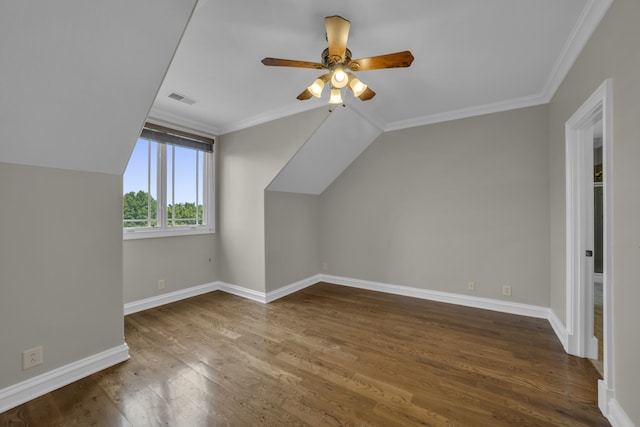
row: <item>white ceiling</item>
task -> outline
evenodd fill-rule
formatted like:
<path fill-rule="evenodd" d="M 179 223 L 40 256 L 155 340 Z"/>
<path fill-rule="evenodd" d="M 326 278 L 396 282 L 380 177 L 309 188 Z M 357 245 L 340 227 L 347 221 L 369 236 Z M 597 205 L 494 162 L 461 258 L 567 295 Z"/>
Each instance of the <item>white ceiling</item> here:
<path fill-rule="evenodd" d="M 321 2 L 304 2 L 299 0 L 205 1 L 200 0 L 153 105 L 150 117 L 177 125 L 218 135 L 324 105 L 328 97 L 299 102 L 295 97 L 320 74 L 319 70 L 263 66 L 260 61 L 265 56 L 321 62 L 321 51 L 326 47 L 324 17 L 337 14 L 352 21 L 348 45 L 355 59 L 411 49 L 415 59 L 411 68 L 365 71 L 357 75 L 378 94 L 371 101 L 363 102 L 343 93 L 346 102 L 381 130 L 390 130 L 548 102 L 611 2 L 607 0 L 395 0 L 325 0 Z M 173 92 L 192 98 L 198 102 L 191 106 L 167 97 Z"/>

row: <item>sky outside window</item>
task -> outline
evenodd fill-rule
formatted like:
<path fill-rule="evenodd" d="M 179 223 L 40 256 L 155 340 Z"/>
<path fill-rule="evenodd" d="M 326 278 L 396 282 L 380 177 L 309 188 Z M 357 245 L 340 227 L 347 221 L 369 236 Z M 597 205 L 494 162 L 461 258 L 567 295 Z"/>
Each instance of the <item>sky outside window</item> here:
<path fill-rule="evenodd" d="M 175 147 L 175 203 L 196 203 L 196 159 L 198 156 L 200 161 L 199 168 L 198 186 L 199 188 L 198 203 L 202 205 L 202 183 L 203 161 L 204 155 L 196 150 L 183 147 Z M 148 192 L 149 175 L 148 166 L 148 144 L 146 140 L 139 139 L 131 156 L 124 175 L 123 186 L 123 193 L 143 191 Z M 157 143 L 151 141 L 151 196 L 157 200 L 156 180 L 157 168 L 156 162 L 157 154 Z M 168 171 L 167 178 L 167 203 L 171 204 L 171 146 L 167 146 L 167 167 Z"/>

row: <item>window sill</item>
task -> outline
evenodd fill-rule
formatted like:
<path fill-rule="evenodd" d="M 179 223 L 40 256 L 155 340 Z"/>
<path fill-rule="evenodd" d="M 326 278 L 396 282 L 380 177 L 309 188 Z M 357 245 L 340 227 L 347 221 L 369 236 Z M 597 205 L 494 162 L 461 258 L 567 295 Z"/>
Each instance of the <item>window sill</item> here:
<path fill-rule="evenodd" d="M 123 240 L 131 240 L 155 238 L 172 237 L 193 235 L 214 234 L 214 229 L 207 227 L 201 227 L 197 228 L 181 228 L 169 230 L 141 229 L 123 229 Z"/>

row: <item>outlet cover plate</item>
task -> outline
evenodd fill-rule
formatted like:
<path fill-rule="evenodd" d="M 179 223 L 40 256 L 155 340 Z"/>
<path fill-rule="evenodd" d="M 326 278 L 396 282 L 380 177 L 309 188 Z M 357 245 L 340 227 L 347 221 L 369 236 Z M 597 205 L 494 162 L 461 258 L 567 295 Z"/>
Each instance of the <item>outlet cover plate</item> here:
<path fill-rule="evenodd" d="M 31 349 L 23 351 L 22 356 L 22 364 L 23 370 L 29 369 L 35 366 L 39 365 L 43 363 L 43 346 L 38 346 Z"/>

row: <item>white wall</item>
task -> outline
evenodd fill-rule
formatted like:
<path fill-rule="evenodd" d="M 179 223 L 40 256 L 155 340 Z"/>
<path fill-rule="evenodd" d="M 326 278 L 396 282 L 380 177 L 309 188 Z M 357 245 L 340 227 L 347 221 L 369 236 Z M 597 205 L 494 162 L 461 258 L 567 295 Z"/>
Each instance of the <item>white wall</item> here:
<path fill-rule="evenodd" d="M 67 364 L 123 344 L 122 263 L 121 212 L 122 200 L 122 176 L 0 163 L 0 193 L 3 207 L 0 217 L 0 389 Z M 21 370 L 21 352 L 39 345 L 43 346 L 44 364 L 26 371 Z"/>
<path fill-rule="evenodd" d="M 217 155 L 219 159 L 218 174 L 218 246 L 217 253 L 220 268 L 219 276 L 222 281 L 265 293 L 265 189 L 296 152 L 307 140 L 326 117 L 328 113 L 325 107 L 224 135 L 218 139 Z"/>
<path fill-rule="evenodd" d="M 564 124 L 606 78 L 613 78 L 613 169 L 612 173 L 613 195 L 613 317 L 614 333 L 613 340 L 615 397 L 635 425 L 640 425 L 640 406 L 637 401 L 640 394 L 640 370 L 637 365 L 640 358 L 640 336 L 637 325 L 640 290 L 638 283 L 638 265 L 640 258 L 640 168 L 638 164 L 640 157 L 640 74 L 640 50 L 638 42 L 640 38 L 640 3 L 634 0 L 615 0 L 605 17 L 560 87 L 549 106 L 550 136 L 551 218 L 552 243 L 551 248 L 551 306 L 564 321 L 566 300 L 565 267 L 565 168 Z"/>
<path fill-rule="evenodd" d="M 476 281 L 475 296 L 502 299 L 502 285 L 511 285 L 513 292 L 510 301 L 549 306 L 549 257 L 547 110 L 545 105 L 386 133 L 379 137 L 321 196 L 321 255 L 328 264 L 330 274 L 433 290 L 466 294 L 468 281 Z"/>
<path fill-rule="evenodd" d="M 265 195 L 266 293 L 298 281 L 314 276 L 320 272 L 320 197 L 316 195 L 301 194 L 267 191 Z"/>

